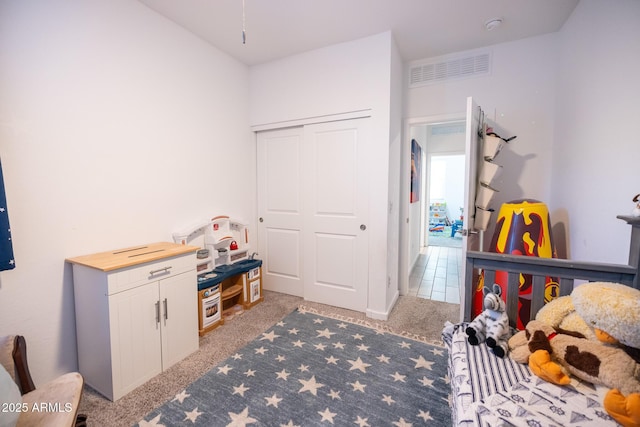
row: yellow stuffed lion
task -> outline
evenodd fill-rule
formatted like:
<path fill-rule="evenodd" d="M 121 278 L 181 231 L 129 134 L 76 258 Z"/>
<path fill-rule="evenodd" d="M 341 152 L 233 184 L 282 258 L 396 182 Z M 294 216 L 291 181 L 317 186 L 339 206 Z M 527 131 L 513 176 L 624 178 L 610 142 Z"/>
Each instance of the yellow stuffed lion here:
<path fill-rule="evenodd" d="M 563 385 L 570 383 L 569 374 L 593 383 L 602 384 L 612 389 L 605 395 L 604 406 L 610 416 L 625 427 L 640 427 L 640 290 L 614 283 L 594 282 L 577 286 L 570 296 L 559 298 L 547 304 L 527 326 L 525 331 L 521 331 L 512 337 L 509 343 L 511 357 L 521 363 L 528 363 L 534 374 L 552 383 Z"/>

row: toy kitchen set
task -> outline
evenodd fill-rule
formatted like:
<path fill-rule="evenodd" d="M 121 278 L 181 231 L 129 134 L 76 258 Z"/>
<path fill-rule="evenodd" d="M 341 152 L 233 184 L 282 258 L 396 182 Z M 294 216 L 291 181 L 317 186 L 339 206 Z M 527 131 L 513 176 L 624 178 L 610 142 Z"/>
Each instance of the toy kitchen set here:
<path fill-rule="evenodd" d="M 197 253 L 199 335 L 202 336 L 235 316 L 264 300 L 261 279 L 261 271 L 262 261 L 252 257 L 256 254 L 250 252 L 247 226 L 227 216 L 217 216 L 209 220 L 185 230 L 173 234 L 173 239 L 177 243 L 202 247 Z"/>

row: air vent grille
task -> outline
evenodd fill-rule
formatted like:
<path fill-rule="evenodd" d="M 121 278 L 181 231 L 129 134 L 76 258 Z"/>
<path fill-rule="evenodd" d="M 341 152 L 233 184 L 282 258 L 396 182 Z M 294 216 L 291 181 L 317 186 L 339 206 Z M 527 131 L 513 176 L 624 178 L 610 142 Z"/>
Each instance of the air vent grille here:
<path fill-rule="evenodd" d="M 466 133 L 466 122 L 461 123 L 445 124 L 441 125 L 437 125 L 430 127 L 431 133 L 432 136 L 439 135 L 462 134 Z"/>
<path fill-rule="evenodd" d="M 419 64 L 410 67 L 409 86 L 413 87 L 456 79 L 489 74 L 491 66 L 491 58 L 490 53 L 485 52 L 470 56 L 460 57 Z"/>

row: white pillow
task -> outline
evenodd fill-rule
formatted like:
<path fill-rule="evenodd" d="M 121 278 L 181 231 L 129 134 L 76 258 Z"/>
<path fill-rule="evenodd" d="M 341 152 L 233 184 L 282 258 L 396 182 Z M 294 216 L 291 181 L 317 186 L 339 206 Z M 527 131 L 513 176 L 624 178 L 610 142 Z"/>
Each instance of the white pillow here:
<path fill-rule="evenodd" d="M 12 378 L 6 370 L 3 365 L 0 364 L 0 427 L 14 427 L 16 424 L 22 408 L 22 397 L 19 388 Z"/>

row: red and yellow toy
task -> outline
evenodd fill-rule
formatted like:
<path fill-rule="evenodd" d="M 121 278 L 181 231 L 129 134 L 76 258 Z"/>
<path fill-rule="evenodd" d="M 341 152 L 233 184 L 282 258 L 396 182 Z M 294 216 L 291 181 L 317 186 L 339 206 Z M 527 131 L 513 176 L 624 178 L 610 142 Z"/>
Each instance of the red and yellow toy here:
<path fill-rule="evenodd" d="M 503 204 L 500 209 L 495 229 L 489 250 L 497 253 L 550 258 L 555 258 L 556 254 L 550 226 L 550 221 L 547 206 L 540 201 L 529 199 L 522 199 Z M 531 304 L 532 276 L 528 274 L 520 274 L 518 315 L 517 324 L 517 329 L 523 329 L 530 317 Z M 545 303 L 550 301 L 559 295 L 559 286 L 556 278 L 547 277 L 545 288 Z M 484 276 L 482 273 L 473 300 L 474 316 L 482 311 Z M 508 289 L 508 273 L 503 271 L 496 271 L 495 283 L 499 284 L 505 291 L 502 296 L 506 301 Z"/>

